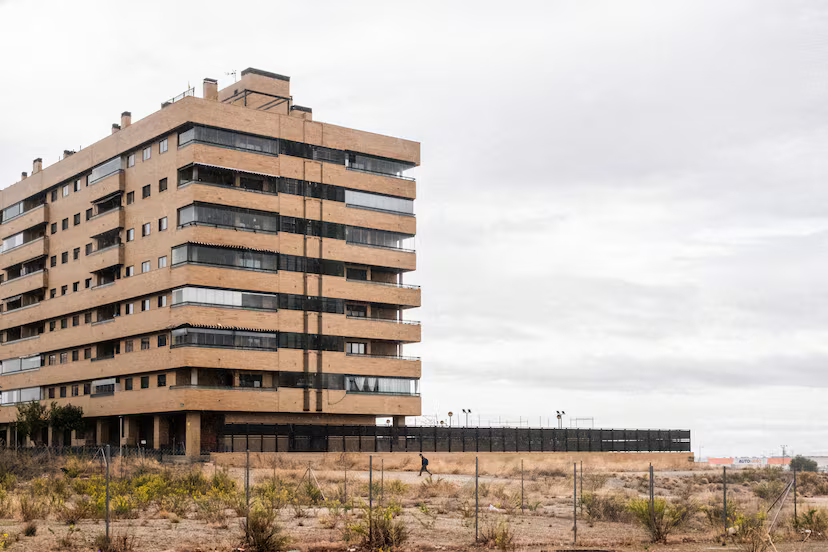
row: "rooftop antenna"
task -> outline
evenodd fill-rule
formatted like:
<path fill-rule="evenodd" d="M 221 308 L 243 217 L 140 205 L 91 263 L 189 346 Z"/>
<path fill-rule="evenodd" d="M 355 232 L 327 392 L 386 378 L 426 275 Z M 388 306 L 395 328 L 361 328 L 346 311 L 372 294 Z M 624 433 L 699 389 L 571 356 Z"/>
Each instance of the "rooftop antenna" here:
<path fill-rule="evenodd" d="M 237 82 L 237 71 L 235 70 L 233 70 L 229 72 L 224 73 L 227 75 L 232 75 L 234 79 L 234 82 Z"/>

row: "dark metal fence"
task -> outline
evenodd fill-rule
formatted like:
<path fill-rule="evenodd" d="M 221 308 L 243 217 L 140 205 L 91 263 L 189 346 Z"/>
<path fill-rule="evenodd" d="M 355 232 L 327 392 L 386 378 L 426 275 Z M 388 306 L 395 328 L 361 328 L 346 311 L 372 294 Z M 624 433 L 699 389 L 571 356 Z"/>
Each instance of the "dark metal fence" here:
<path fill-rule="evenodd" d="M 691 452 L 690 430 L 577 429 L 501 428 L 390 427 L 350 425 L 340 426 L 326 425 L 269 424 L 226 424 L 215 449 L 208 452 L 321 452 L 642 452 Z"/>

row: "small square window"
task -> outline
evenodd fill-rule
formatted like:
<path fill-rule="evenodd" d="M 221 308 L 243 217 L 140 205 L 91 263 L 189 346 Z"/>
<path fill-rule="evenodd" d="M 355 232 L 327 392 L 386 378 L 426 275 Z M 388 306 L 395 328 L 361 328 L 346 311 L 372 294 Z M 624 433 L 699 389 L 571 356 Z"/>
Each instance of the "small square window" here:
<path fill-rule="evenodd" d="M 85 312 L 84 315 L 84 323 L 88 323 L 87 324 L 92 322 L 92 315 L 91 311 L 89 312 Z"/>
<path fill-rule="evenodd" d="M 68 319 L 66 318 L 62 318 L 60 321 L 61 330 L 62 329 L 66 329 L 68 326 Z"/>
<path fill-rule="evenodd" d="M 158 220 L 158 225 L 159 231 L 166 231 L 168 226 L 168 221 L 167 217 L 163 217 Z"/>
<path fill-rule="evenodd" d="M 72 396 L 75 397 L 79 395 L 79 386 L 77 385 L 72 385 Z"/>
<path fill-rule="evenodd" d="M 167 256 L 163 256 L 158 258 L 158 268 L 165 268 L 167 265 Z"/>
<path fill-rule="evenodd" d="M 145 299 L 141 301 L 142 308 L 141 306 L 141 308 L 142 312 L 150 310 L 150 301 L 149 299 Z"/>
<path fill-rule="evenodd" d="M 127 205 L 129 205 L 133 203 L 134 201 L 134 191 L 132 191 L 127 193 Z"/>
<path fill-rule="evenodd" d="M 158 306 L 159 308 L 166 307 L 167 303 L 167 296 L 165 295 L 160 295 L 157 300 Z"/>
<path fill-rule="evenodd" d="M 49 322 L 49 326 L 50 332 L 55 330 L 56 326 L 56 320 L 55 322 L 54 320 Z"/>
<path fill-rule="evenodd" d="M 49 388 L 48 393 L 48 398 L 50 399 L 54 399 L 55 397 L 55 388 Z"/>
<path fill-rule="evenodd" d="M 83 394 L 85 395 L 89 395 L 91 391 L 91 384 L 89 383 L 85 383 L 83 389 Z"/>
<path fill-rule="evenodd" d="M 75 282 L 72 284 L 73 288 L 72 292 L 78 292 L 79 290 L 79 282 Z"/>
<path fill-rule="evenodd" d="M 167 344 L 167 334 L 163 334 L 158 336 L 157 343 L 158 347 L 165 347 Z"/>
<path fill-rule="evenodd" d="M 134 314 L 134 303 L 126 303 L 125 306 L 125 314 L 128 315 Z"/>
<path fill-rule="evenodd" d="M 66 388 L 65 386 L 61 386 L 59 390 L 59 394 L 60 398 L 65 398 L 66 396 Z"/>
<path fill-rule="evenodd" d="M 51 196 L 50 198 L 51 202 L 56 202 L 58 198 L 58 191 L 59 190 L 55 189 L 51 191 Z"/>
<path fill-rule="evenodd" d="M 159 374 L 157 377 L 157 386 L 160 387 L 165 387 L 166 385 L 166 374 Z"/>
<path fill-rule="evenodd" d="M 73 249 L 73 260 L 78 260 L 80 255 L 80 249 L 79 247 Z"/>
<path fill-rule="evenodd" d="M 142 158 L 143 161 L 149 160 L 151 157 L 151 147 L 147 147 L 143 149 Z"/>
<path fill-rule="evenodd" d="M 135 154 L 130 154 L 127 159 L 127 166 L 129 167 L 133 167 L 135 164 Z"/>
<path fill-rule="evenodd" d="M 86 280 L 85 278 L 85 288 L 87 288 L 87 289 L 91 287 L 91 278 L 87 278 Z"/>
<path fill-rule="evenodd" d="M 50 290 L 50 298 L 55 298 L 56 294 L 56 290 L 57 289 L 53 288 L 51 289 Z"/>
<path fill-rule="evenodd" d="M 81 222 L 81 217 L 80 213 L 78 213 L 73 216 L 73 224 L 76 226 L 80 224 Z"/>
<path fill-rule="evenodd" d="M 133 340 L 126 340 L 124 343 L 126 353 L 133 352 Z"/>
<path fill-rule="evenodd" d="M 85 245 L 85 255 L 89 255 L 93 252 L 92 250 L 93 244 L 91 243 L 89 243 Z"/>
<path fill-rule="evenodd" d="M 127 230 L 126 239 L 127 242 L 130 242 L 134 240 L 134 233 L 135 235 L 134 227 L 133 229 L 129 229 Z"/>
<path fill-rule="evenodd" d="M 163 192 L 167 190 L 168 185 L 168 181 L 167 178 L 164 178 L 159 181 L 159 192 Z"/>
<path fill-rule="evenodd" d="M 151 268 L 150 261 L 144 261 L 141 266 L 142 268 L 142 273 L 144 273 L 149 272 Z"/>
<path fill-rule="evenodd" d="M 146 223 L 142 225 L 142 237 L 144 237 L 150 235 L 151 231 L 151 225 L 150 223 Z"/>
<path fill-rule="evenodd" d="M 74 182 L 74 190 L 75 192 L 79 192 L 81 187 L 81 180 L 79 179 Z"/>
<path fill-rule="evenodd" d="M 61 257 L 61 262 L 62 264 L 66 264 L 68 261 L 68 251 L 66 252 L 62 252 Z"/>
<path fill-rule="evenodd" d="M 145 389 L 149 388 L 149 376 L 141 376 L 141 389 Z"/>
<path fill-rule="evenodd" d="M 67 230 L 69 227 L 69 221 L 68 217 L 66 218 L 64 218 L 61 223 L 62 230 Z"/>
<path fill-rule="evenodd" d="M 84 359 L 90 359 L 91 357 L 91 348 L 85 348 L 84 351 Z"/>
<path fill-rule="evenodd" d="M 50 261 L 50 267 L 55 267 L 57 263 L 57 257 L 55 256 L 51 256 Z"/>
<path fill-rule="evenodd" d="M 151 189 L 150 185 L 144 185 L 142 189 L 142 199 L 149 197 L 150 197 L 151 193 Z"/>
<path fill-rule="evenodd" d="M 85 213 L 85 217 L 87 221 L 91 219 L 94 215 L 94 212 L 92 208 L 88 208 Z"/>
<path fill-rule="evenodd" d="M 133 379 L 131 378 L 124 378 L 124 389 L 125 391 L 129 391 L 133 390 Z"/>
<path fill-rule="evenodd" d="M 141 339 L 141 350 L 148 350 L 150 347 L 150 341 L 149 337 L 144 337 L 142 338 Z"/>
<path fill-rule="evenodd" d="M 67 295 L 66 294 L 68 290 L 68 286 L 67 285 L 63 285 L 62 287 L 61 285 L 61 296 Z"/>
<path fill-rule="evenodd" d="M 80 318 L 79 315 L 73 315 L 72 320 L 72 326 L 74 327 L 79 326 L 80 322 Z"/>
<path fill-rule="evenodd" d="M 50 228 L 51 232 L 51 234 L 53 234 L 57 233 L 58 228 L 57 227 L 57 223 L 52 223 Z"/>
<path fill-rule="evenodd" d="M 168 140 L 169 139 L 165 138 L 159 142 L 159 151 L 160 153 L 164 153 L 168 151 Z"/>
<path fill-rule="evenodd" d="M 62 188 L 62 196 L 65 197 L 69 195 L 70 191 L 70 186 L 68 185 L 64 185 Z"/>
<path fill-rule="evenodd" d="M 125 268 L 125 277 L 130 277 L 134 275 L 134 266 L 129 266 Z"/>
<path fill-rule="evenodd" d="M 72 353 L 72 361 L 78 361 L 79 359 L 79 350 L 73 350 Z"/>

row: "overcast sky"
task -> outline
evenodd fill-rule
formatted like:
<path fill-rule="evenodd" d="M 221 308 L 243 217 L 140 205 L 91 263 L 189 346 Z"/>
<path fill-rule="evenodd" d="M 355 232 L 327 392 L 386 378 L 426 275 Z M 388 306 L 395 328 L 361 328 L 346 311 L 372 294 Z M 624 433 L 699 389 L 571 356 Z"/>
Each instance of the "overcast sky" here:
<path fill-rule="evenodd" d="M 828 4 L 806 0 L 455 2 L 139 2 L 57 2 L 0 0 L 0 187 L 15 182 L 36 156 L 50 166 L 62 152 L 103 139 L 125 109 L 138 120 L 158 109 L 161 102 L 212 76 L 222 88 L 233 81 L 226 73 L 252 66 L 290 76 L 294 101 L 313 108 L 314 119 L 421 141 L 423 165 L 411 173 L 418 178 L 418 271 L 406 280 L 423 285 L 423 307 L 406 314 L 423 322 L 423 343 L 405 352 L 423 356 L 423 412 L 432 416 L 469 407 L 475 419 L 544 422 L 561 408 L 574 417 L 594 417 L 596 427 L 692 428 L 695 452 L 713 455 L 779 454 L 782 443 L 801 453 L 828 453 L 828 100 Z"/>

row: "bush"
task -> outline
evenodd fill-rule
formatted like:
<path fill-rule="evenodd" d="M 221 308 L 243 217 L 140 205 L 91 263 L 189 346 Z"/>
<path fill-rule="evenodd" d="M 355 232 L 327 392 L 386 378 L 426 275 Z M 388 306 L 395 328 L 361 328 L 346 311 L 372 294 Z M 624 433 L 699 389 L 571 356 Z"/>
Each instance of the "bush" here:
<path fill-rule="evenodd" d="M 37 519 L 43 519 L 47 515 L 45 504 L 39 500 L 32 497 L 22 496 L 19 501 L 22 520 L 28 522 Z"/>
<path fill-rule="evenodd" d="M 94 544 L 95 548 L 100 552 L 133 552 L 135 549 L 135 536 L 123 534 L 119 535 L 113 535 L 108 541 L 105 534 L 100 534 L 95 537 Z"/>
<path fill-rule="evenodd" d="M 37 532 L 37 527 L 36 523 L 32 522 L 30 522 L 24 527 L 24 531 L 23 531 L 25 536 L 30 537 L 35 536 Z"/>
<path fill-rule="evenodd" d="M 818 472 L 818 465 L 816 461 L 812 460 L 800 455 L 797 455 L 791 460 L 789 469 L 802 472 Z"/>
<path fill-rule="evenodd" d="M 828 475 L 819 473 L 804 472 L 797 475 L 797 486 L 800 493 L 815 496 L 819 496 L 828 495 Z"/>
<path fill-rule="evenodd" d="M 717 531 L 721 531 L 722 527 L 724 526 L 723 509 L 721 502 L 716 502 L 714 498 L 711 504 L 702 508 L 707 520 L 712 528 Z M 727 522 L 729 528 L 735 520 L 737 515 L 737 505 L 736 501 L 732 499 L 728 499 L 726 516 Z"/>
<path fill-rule="evenodd" d="M 784 491 L 786 484 L 781 481 L 776 480 L 776 481 L 761 482 L 753 486 L 753 491 L 757 497 L 767 501 L 773 501 Z"/>
<path fill-rule="evenodd" d="M 581 505 L 590 523 L 597 521 L 624 522 L 629 521 L 631 517 L 623 498 L 618 495 L 599 495 L 595 493 L 585 493 L 582 498 Z"/>
<path fill-rule="evenodd" d="M 360 546 L 372 550 L 390 550 L 398 548 L 408 539 L 408 530 L 403 521 L 395 518 L 395 512 L 400 511 L 398 507 L 391 506 L 384 508 L 374 508 L 373 514 L 369 514 L 369 509 L 363 505 L 364 516 L 359 521 L 347 525 L 344 534 L 345 542 L 358 541 Z"/>
<path fill-rule="evenodd" d="M 491 524 L 483 527 L 480 538 L 482 544 L 486 546 L 493 546 L 503 551 L 510 550 L 515 548 L 514 539 L 514 535 L 508 523 L 504 521 L 500 521 L 497 525 Z"/>
<path fill-rule="evenodd" d="M 823 540 L 828 539 L 828 512 L 824 509 L 817 509 L 811 508 L 800 517 L 797 523 L 799 529 L 810 533 L 810 540 Z"/>
<path fill-rule="evenodd" d="M 744 552 L 765 552 L 770 547 L 766 526 L 765 528 L 766 515 L 762 510 L 754 514 L 738 514 L 730 532 L 733 539 L 740 547 Z"/>
<path fill-rule="evenodd" d="M 245 547 L 245 552 L 281 552 L 287 550 L 290 540 L 288 536 L 282 534 L 282 529 L 276 522 L 276 513 L 272 510 L 265 510 L 256 507 L 250 513 L 247 519 L 240 522 L 241 528 L 245 535 L 242 543 Z"/>
<path fill-rule="evenodd" d="M 656 497 L 653 502 L 653 514 L 650 510 L 650 503 L 647 499 L 635 498 L 629 501 L 627 508 L 634 517 L 649 533 L 653 543 L 666 543 L 668 535 L 675 529 L 686 523 L 693 513 L 691 507 L 685 504 L 673 504 L 660 497 Z"/>

